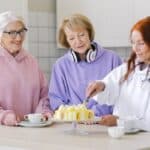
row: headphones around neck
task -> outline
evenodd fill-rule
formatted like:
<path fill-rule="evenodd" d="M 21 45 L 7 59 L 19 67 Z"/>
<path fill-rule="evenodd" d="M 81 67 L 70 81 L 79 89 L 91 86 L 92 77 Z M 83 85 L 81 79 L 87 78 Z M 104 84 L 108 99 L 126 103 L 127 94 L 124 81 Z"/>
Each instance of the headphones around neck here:
<path fill-rule="evenodd" d="M 86 57 L 85 61 L 87 61 L 89 63 L 95 60 L 96 58 L 96 49 L 94 45 L 92 43 L 91 46 L 93 48 L 89 49 L 86 53 Z M 71 51 L 71 56 L 73 59 L 72 60 L 77 63 L 78 62 L 82 61 L 81 60 L 80 57 L 78 53 L 72 50 Z"/>

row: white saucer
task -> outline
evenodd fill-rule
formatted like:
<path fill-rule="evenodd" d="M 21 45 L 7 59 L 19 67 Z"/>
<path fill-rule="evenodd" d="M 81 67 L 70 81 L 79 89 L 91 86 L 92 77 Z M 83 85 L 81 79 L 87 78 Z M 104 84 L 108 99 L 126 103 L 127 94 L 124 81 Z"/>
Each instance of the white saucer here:
<path fill-rule="evenodd" d="M 22 121 L 18 124 L 19 126 L 28 127 L 43 127 L 51 125 L 53 122 L 52 120 L 47 120 L 49 121 L 38 123 L 39 124 L 35 123 L 32 123 L 28 121 Z"/>
<path fill-rule="evenodd" d="M 130 129 L 126 131 L 125 130 L 125 134 L 134 134 L 139 132 L 141 130 L 134 128 L 136 129 Z"/>

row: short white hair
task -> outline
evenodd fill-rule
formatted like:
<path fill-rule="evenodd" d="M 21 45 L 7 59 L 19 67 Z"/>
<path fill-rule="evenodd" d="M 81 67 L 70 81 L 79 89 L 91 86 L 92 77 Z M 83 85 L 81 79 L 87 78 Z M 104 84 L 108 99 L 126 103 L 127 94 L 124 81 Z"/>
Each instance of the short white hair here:
<path fill-rule="evenodd" d="M 16 21 L 21 21 L 24 25 L 24 22 L 20 19 L 11 11 L 7 11 L 0 14 L 0 37 L 2 35 L 3 31 L 4 31 L 6 26 L 10 23 Z"/>

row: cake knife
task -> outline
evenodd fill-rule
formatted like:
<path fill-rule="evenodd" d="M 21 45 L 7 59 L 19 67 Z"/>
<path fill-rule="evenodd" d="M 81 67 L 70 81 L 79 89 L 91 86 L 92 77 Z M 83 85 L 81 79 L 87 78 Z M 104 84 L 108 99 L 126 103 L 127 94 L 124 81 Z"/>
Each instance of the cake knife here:
<path fill-rule="evenodd" d="M 86 105 L 89 101 L 90 97 L 89 96 L 83 100 L 83 104 Z"/>

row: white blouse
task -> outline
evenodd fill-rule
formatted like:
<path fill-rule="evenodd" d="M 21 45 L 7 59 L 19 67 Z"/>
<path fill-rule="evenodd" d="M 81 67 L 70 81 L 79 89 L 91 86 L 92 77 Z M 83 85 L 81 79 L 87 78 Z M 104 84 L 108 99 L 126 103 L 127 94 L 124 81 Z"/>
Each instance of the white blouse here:
<path fill-rule="evenodd" d="M 147 77 L 146 75 L 148 67 L 141 71 L 138 66 L 136 67 L 134 72 L 129 76 L 128 80 L 120 84 L 120 80 L 124 75 L 126 71 L 126 63 L 111 71 L 102 81 L 105 83 L 105 90 L 94 97 L 97 102 L 101 103 L 105 103 L 103 102 L 110 104 L 114 104 L 114 109 L 113 114 L 119 116 L 119 118 L 131 118 L 135 121 L 132 128 L 138 128 L 144 130 L 150 131 L 150 71 Z"/>

